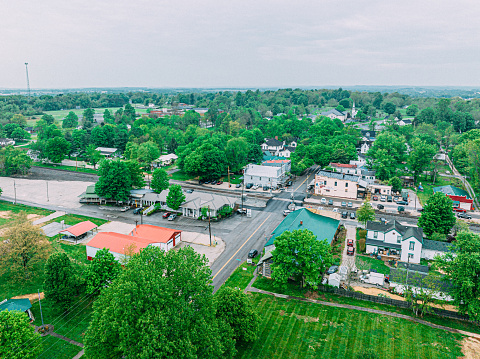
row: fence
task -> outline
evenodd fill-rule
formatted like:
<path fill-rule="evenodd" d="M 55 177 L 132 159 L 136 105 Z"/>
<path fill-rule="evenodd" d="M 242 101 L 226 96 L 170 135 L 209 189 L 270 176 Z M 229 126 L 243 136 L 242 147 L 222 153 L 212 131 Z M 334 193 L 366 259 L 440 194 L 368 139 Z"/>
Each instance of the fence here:
<path fill-rule="evenodd" d="M 402 308 L 408 309 L 411 307 L 410 303 L 406 301 L 402 301 L 385 297 L 370 295 L 359 292 L 352 291 L 334 287 L 330 286 L 322 286 L 322 285 L 318 287 L 319 291 L 327 292 L 346 297 L 383 304 L 389 305 Z M 442 309 L 438 308 L 432 308 L 432 312 L 436 315 L 453 319 L 461 320 L 470 321 L 470 317 L 455 312 Z"/>

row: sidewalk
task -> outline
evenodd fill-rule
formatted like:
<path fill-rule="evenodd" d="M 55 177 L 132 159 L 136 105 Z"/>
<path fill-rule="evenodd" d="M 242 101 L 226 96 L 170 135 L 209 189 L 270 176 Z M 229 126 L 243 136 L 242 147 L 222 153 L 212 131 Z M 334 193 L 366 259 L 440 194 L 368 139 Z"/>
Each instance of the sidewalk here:
<path fill-rule="evenodd" d="M 355 271 L 356 267 L 355 260 L 356 254 L 356 227 L 355 227 L 351 225 L 345 225 L 346 231 L 346 235 L 344 247 L 342 255 L 342 258 L 341 265 L 347 266 L 349 272 Z M 349 239 L 353 239 L 354 243 L 354 249 L 355 247 L 354 255 L 352 256 L 347 255 L 347 248 L 346 241 Z"/>
<path fill-rule="evenodd" d="M 39 219 L 33 222 L 33 225 L 36 225 L 44 223 L 67 214 L 63 211 L 57 211 L 45 217 Z"/>

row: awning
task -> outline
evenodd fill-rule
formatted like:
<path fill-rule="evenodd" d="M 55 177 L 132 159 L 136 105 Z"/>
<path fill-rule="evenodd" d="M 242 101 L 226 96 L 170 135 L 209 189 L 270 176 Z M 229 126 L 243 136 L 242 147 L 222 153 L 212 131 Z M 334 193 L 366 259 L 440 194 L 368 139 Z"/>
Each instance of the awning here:
<path fill-rule="evenodd" d="M 80 223 L 79 223 L 59 232 L 60 233 L 68 234 L 69 235 L 75 237 L 77 237 L 90 231 L 98 227 L 97 226 L 97 225 L 89 221 L 85 221 Z"/>

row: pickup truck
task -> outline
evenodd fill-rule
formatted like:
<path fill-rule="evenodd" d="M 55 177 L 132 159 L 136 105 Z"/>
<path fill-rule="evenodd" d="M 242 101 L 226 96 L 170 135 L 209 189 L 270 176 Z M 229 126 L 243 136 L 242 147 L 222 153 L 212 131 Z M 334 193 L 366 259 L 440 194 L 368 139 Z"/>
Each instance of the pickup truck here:
<path fill-rule="evenodd" d="M 379 286 L 383 286 L 385 278 L 384 274 L 372 272 L 371 273 L 360 276 L 360 281 L 363 283 L 371 284 Z"/>

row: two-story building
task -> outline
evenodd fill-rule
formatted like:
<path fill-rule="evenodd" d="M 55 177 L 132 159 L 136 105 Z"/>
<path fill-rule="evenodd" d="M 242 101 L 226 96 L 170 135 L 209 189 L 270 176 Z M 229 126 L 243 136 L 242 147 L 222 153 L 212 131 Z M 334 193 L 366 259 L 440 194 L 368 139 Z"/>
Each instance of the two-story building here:
<path fill-rule="evenodd" d="M 328 165 L 336 172 L 338 172 L 348 174 L 353 174 L 353 175 L 357 174 L 357 165 L 353 164 L 348 164 L 336 163 L 332 162 Z"/>
<path fill-rule="evenodd" d="M 358 149 L 360 154 L 365 155 L 372 146 L 375 140 L 376 133 L 375 131 L 365 130 L 361 130 L 361 138 L 359 143 L 359 147 Z"/>
<path fill-rule="evenodd" d="M 331 119 L 338 119 L 342 121 L 343 122 L 347 120 L 348 114 L 346 111 L 342 112 L 337 110 L 338 109 L 331 109 L 331 110 L 323 112 L 319 115 L 323 116 L 328 117 Z"/>
<path fill-rule="evenodd" d="M 319 170 L 315 176 L 315 194 L 323 196 L 337 197 L 351 199 L 364 198 L 367 183 L 362 180 L 360 176 L 341 173 L 324 170 Z"/>
<path fill-rule="evenodd" d="M 366 253 L 372 253 L 400 258 L 402 262 L 419 263 L 422 256 L 422 247 L 424 243 L 424 237 L 422 228 L 414 226 L 403 225 L 395 220 L 391 222 L 378 222 L 368 221 L 366 227 L 367 231 L 366 240 Z"/>
<path fill-rule="evenodd" d="M 282 141 L 278 140 L 278 136 L 275 136 L 275 138 L 266 138 L 264 143 L 261 146 L 263 152 L 268 151 L 275 156 L 281 157 L 290 158 L 292 153 L 296 151 L 297 141 L 294 140 L 289 143 Z"/>
<path fill-rule="evenodd" d="M 283 166 L 285 172 L 291 172 L 291 160 L 286 160 L 288 159 L 283 160 L 280 159 L 276 160 L 266 160 L 262 162 L 262 166 L 281 167 Z"/>
<path fill-rule="evenodd" d="M 262 166 L 253 164 L 249 164 L 246 168 L 244 174 L 244 183 L 247 184 L 251 183 L 255 185 L 273 187 L 283 186 L 286 178 L 286 166 L 283 165 L 279 167 L 267 166 Z"/>

